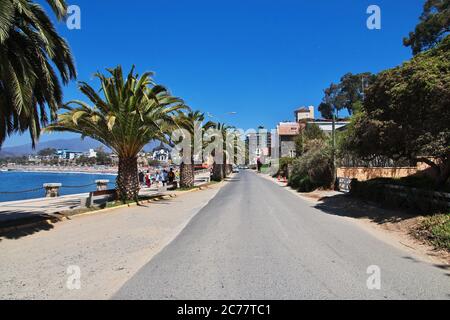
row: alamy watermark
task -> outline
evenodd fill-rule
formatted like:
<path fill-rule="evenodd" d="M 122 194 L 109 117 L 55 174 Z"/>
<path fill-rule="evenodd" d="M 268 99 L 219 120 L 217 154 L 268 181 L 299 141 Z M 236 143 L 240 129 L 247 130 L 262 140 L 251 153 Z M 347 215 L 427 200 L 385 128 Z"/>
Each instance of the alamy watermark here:
<path fill-rule="evenodd" d="M 67 268 L 66 272 L 68 275 L 67 281 L 66 282 L 66 286 L 68 290 L 80 290 L 81 288 L 81 268 L 76 265 L 72 265 Z"/>
<path fill-rule="evenodd" d="M 367 9 L 366 13 L 370 15 L 368 16 L 366 24 L 368 29 L 371 30 L 380 30 L 381 28 L 381 8 L 377 5 L 370 5 Z"/>
<path fill-rule="evenodd" d="M 366 273 L 370 275 L 367 280 L 366 283 L 368 289 L 371 290 L 381 290 L 381 270 L 379 266 L 375 265 L 370 265 L 367 269 Z"/>
<path fill-rule="evenodd" d="M 81 28 L 81 10 L 79 6 L 77 5 L 69 5 L 67 9 L 66 21 L 66 25 L 69 30 L 80 30 Z"/>
<path fill-rule="evenodd" d="M 279 147 L 277 130 L 257 129 L 259 130 L 252 129 L 246 130 L 234 128 L 228 128 L 225 130 L 221 130 L 214 128 L 203 128 L 202 123 L 195 122 L 193 133 L 181 128 L 172 132 L 171 140 L 174 144 L 171 155 L 174 164 L 178 165 L 183 164 L 194 164 L 207 162 L 222 165 L 233 165 L 256 164 L 258 161 L 264 164 L 268 164 L 272 170 L 277 171 L 279 163 Z"/>

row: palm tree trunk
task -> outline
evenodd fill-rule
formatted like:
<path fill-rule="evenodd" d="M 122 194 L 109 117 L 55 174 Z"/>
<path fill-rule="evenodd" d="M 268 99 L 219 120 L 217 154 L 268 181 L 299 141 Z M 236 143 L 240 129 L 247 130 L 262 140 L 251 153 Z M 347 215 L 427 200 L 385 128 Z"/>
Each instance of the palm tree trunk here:
<path fill-rule="evenodd" d="M 223 180 L 224 177 L 223 172 L 224 174 L 223 164 L 220 164 L 214 163 L 213 168 L 213 173 L 212 180 L 217 181 L 219 182 Z"/>
<path fill-rule="evenodd" d="M 180 166 L 180 187 L 183 188 L 190 188 L 194 187 L 194 183 L 195 179 L 194 174 L 194 166 L 191 161 L 191 164 L 185 164 L 183 161 Z"/>
<path fill-rule="evenodd" d="M 119 157 L 119 161 L 118 176 L 116 180 L 117 189 L 119 198 L 123 201 L 132 200 L 138 200 L 138 196 L 140 187 L 139 185 L 138 176 L 137 157 L 127 158 Z"/>
<path fill-rule="evenodd" d="M 222 165 L 223 175 L 224 180 L 227 176 L 227 165 L 225 161 L 224 160 L 224 164 Z"/>

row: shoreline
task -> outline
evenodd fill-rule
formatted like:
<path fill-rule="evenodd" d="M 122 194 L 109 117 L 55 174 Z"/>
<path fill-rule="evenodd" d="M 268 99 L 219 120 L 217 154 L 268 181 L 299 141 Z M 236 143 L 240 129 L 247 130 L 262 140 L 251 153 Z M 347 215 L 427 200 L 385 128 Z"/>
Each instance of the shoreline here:
<path fill-rule="evenodd" d="M 39 173 L 62 174 L 79 174 L 100 175 L 108 175 L 117 176 L 117 169 L 101 169 L 89 168 L 85 169 L 70 167 L 66 169 L 59 167 L 55 168 L 49 167 L 40 167 L 36 168 L 24 167 L 19 167 L 15 168 L 4 168 L 8 170 L 0 172 L 0 175 L 2 172 L 9 173 L 15 173 L 13 172 L 22 173 Z"/>

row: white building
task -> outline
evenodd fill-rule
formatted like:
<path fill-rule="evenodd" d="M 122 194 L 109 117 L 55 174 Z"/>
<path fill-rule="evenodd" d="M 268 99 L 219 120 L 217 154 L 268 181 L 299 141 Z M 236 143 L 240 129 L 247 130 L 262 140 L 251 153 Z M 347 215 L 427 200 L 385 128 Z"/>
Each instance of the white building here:
<path fill-rule="evenodd" d="M 93 149 L 89 149 L 89 150 L 86 154 L 87 157 L 90 158 L 96 158 L 97 156 L 97 152 Z"/>
<path fill-rule="evenodd" d="M 166 148 L 162 142 L 159 147 L 153 149 L 151 153 L 152 153 L 151 159 L 156 160 L 164 163 L 168 163 L 170 159 L 170 149 Z"/>

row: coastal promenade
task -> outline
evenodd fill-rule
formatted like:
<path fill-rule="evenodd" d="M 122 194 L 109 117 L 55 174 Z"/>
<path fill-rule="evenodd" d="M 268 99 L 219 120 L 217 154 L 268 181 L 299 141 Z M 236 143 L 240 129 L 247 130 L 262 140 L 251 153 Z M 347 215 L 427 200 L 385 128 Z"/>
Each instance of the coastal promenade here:
<path fill-rule="evenodd" d="M 32 222 L 44 219 L 59 219 L 62 213 L 73 210 L 77 210 L 86 208 L 86 201 L 89 196 L 89 193 L 82 193 L 52 198 L 41 198 L 26 200 L 4 202 L 0 202 L 0 228 L 11 225 L 16 225 L 20 220 Z M 149 196 L 161 194 L 163 195 L 167 190 L 164 188 L 150 187 L 152 188 L 141 188 L 140 195 L 145 196 Z M 200 186 L 209 182 L 209 172 L 199 172 L 195 178 L 195 186 Z"/>

